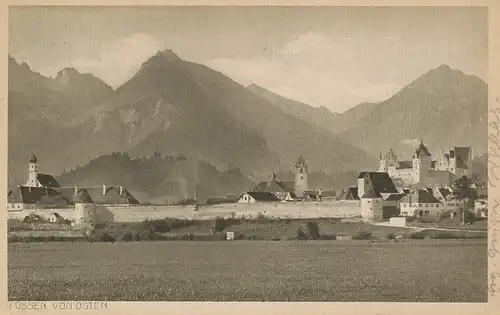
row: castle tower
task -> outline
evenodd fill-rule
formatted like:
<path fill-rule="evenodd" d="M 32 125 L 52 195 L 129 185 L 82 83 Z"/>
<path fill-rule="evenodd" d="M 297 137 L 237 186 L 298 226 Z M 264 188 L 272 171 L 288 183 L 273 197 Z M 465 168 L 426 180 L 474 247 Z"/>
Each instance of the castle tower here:
<path fill-rule="evenodd" d="M 308 190 L 308 167 L 302 155 L 301 155 L 298 160 L 295 166 L 295 192 L 297 196 L 301 196 L 305 193 L 304 192 Z"/>
<path fill-rule="evenodd" d="M 376 192 L 372 186 L 369 186 L 361 197 L 360 208 L 361 215 L 364 221 L 381 220 L 383 217 L 383 199 L 380 194 Z"/>
<path fill-rule="evenodd" d="M 38 163 L 36 156 L 33 154 L 29 161 L 28 180 L 26 184 L 26 186 L 31 187 L 38 187 L 40 186 L 37 178 L 38 172 L 37 161 Z"/>
<path fill-rule="evenodd" d="M 96 217 L 96 206 L 93 201 L 90 195 L 86 189 L 81 189 L 78 193 L 75 199 L 75 224 L 79 224 L 82 228 L 86 228 L 91 230 L 94 228 Z"/>
<path fill-rule="evenodd" d="M 431 169 L 431 155 L 426 146 L 424 145 L 422 139 L 421 142 L 415 153 L 413 157 L 413 180 L 414 184 L 419 184 L 425 187 L 428 179 L 429 172 Z"/>
<path fill-rule="evenodd" d="M 388 161 L 385 156 L 382 155 L 382 153 L 380 153 L 379 165 L 378 172 L 388 172 Z"/>

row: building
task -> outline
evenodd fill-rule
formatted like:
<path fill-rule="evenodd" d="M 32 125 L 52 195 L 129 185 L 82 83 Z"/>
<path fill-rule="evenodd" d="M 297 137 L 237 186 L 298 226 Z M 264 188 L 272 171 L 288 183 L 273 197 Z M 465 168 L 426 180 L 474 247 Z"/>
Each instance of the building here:
<path fill-rule="evenodd" d="M 370 187 L 374 189 L 376 193 L 383 197 L 384 199 L 390 195 L 399 193 L 394 184 L 388 173 L 384 172 L 367 172 L 365 171 L 360 173 L 358 177 L 358 187 L 357 185 L 358 194 L 361 198 Z"/>
<path fill-rule="evenodd" d="M 383 199 L 380 193 L 377 192 L 371 184 L 366 189 L 361 197 L 361 215 L 364 220 L 381 220 L 383 217 Z"/>
<path fill-rule="evenodd" d="M 348 187 L 348 189 L 344 191 L 343 189 L 339 197 L 340 200 L 360 200 L 358 193 L 358 187 L 354 186 L 350 186 L 352 187 Z"/>
<path fill-rule="evenodd" d="M 295 166 L 295 174 L 294 191 L 297 196 L 302 196 L 307 190 L 308 192 L 308 167 L 302 155 L 301 155 L 298 160 Z"/>
<path fill-rule="evenodd" d="M 30 187 L 37 187 L 54 188 L 58 188 L 60 187 L 58 183 L 52 175 L 38 173 L 38 158 L 33 154 L 29 161 L 28 178 L 27 183 L 23 186 Z"/>
<path fill-rule="evenodd" d="M 38 160 L 34 154 L 29 160 L 28 179 L 25 185 L 21 185 L 16 188 L 8 191 L 8 210 L 12 211 L 17 210 L 30 209 L 40 207 L 60 208 L 74 205 L 78 192 L 81 187 L 61 187 L 54 177 L 50 175 L 38 173 Z M 123 206 L 128 205 L 136 205 L 140 204 L 134 196 L 122 186 L 111 186 L 104 185 L 100 186 L 87 188 L 87 192 L 91 195 L 94 202 L 99 205 L 104 205 L 108 206 L 117 205 Z"/>
<path fill-rule="evenodd" d="M 389 219 L 392 217 L 399 216 L 401 212 L 400 207 L 400 200 L 405 196 L 404 192 L 399 194 L 393 194 L 389 196 L 384 200 L 383 211 L 383 219 Z"/>
<path fill-rule="evenodd" d="M 270 192 L 257 192 L 251 191 L 253 192 L 248 192 L 243 194 L 238 198 L 237 203 L 251 203 L 270 202 L 281 202 L 282 200 L 280 199 L 274 194 Z"/>
<path fill-rule="evenodd" d="M 455 147 L 448 152 L 440 154 L 436 160 L 432 160 L 432 156 L 428 149 L 421 141 L 415 152 L 411 161 L 399 161 L 397 156 L 391 148 L 384 156 L 380 153 L 380 160 L 378 170 L 380 172 L 386 172 L 396 181 L 408 186 L 413 185 L 420 186 L 420 188 L 442 186 L 450 185 L 455 179 L 464 176 L 462 175 L 470 176 L 471 172 L 471 159 L 472 149 L 469 147 Z"/>
<path fill-rule="evenodd" d="M 409 194 L 404 196 L 400 201 L 401 216 L 413 216 L 422 217 L 437 218 L 445 212 L 444 204 L 433 195 L 432 193 L 425 189 L 419 189 Z"/>
<path fill-rule="evenodd" d="M 285 200 L 293 195 L 299 198 L 303 198 L 304 194 L 308 191 L 308 167 L 303 156 L 300 156 L 295 166 L 295 181 L 291 182 L 279 181 L 274 172 L 271 178 L 269 181 L 264 181 L 258 184 L 252 191 L 255 192 L 266 192 L 275 194 L 280 200 Z"/>
<path fill-rule="evenodd" d="M 397 214 L 397 208 L 390 204 L 393 203 L 391 199 L 393 195 L 400 195 L 389 175 L 385 172 L 361 172 L 358 178 L 357 194 L 361 200 L 361 209 L 360 209 L 362 217 L 366 220 L 377 220 L 387 218 Z"/>

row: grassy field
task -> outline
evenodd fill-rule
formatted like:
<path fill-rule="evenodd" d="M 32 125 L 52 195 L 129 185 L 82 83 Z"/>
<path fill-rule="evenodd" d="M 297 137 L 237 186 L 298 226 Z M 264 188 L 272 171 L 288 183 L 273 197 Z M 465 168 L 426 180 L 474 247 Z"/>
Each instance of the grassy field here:
<path fill-rule="evenodd" d="M 418 240 L 395 243 L 370 243 L 366 241 L 284 241 L 267 242 L 253 241 L 173 242 L 113 243 L 20 243 L 8 245 L 8 277 L 9 300 L 117 300 L 164 301 L 168 300 L 257 301 L 415 301 L 452 301 L 483 302 L 487 300 L 487 245 L 485 240 Z"/>

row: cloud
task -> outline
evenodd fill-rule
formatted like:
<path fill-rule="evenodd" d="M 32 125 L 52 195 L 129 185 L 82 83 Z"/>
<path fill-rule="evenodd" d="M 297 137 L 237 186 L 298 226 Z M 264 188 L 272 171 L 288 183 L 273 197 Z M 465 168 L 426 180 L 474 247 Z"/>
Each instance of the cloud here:
<path fill-rule="evenodd" d="M 329 51 L 333 50 L 335 46 L 322 34 L 317 32 L 308 32 L 296 37 L 297 38 L 293 40 L 285 44 L 283 48 L 277 52 L 284 56 L 306 56 L 322 54 Z"/>
<path fill-rule="evenodd" d="M 72 62 L 72 66 L 81 72 L 87 73 L 91 73 L 100 78 L 108 84 L 115 88 L 127 81 L 139 70 L 142 63 L 159 51 L 163 49 L 162 43 L 155 38 L 147 34 L 141 33 L 134 33 L 132 35 L 120 38 L 110 43 L 105 44 L 99 49 L 100 53 L 96 58 L 80 58 L 76 59 Z"/>
<path fill-rule="evenodd" d="M 251 83 L 255 83 L 283 96 L 314 106 L 324 106 L 334 111 L 341 112 L 359 103 L 366 102 L 377 102 L 387 99 L 401 88 L 401 84 L 391 82 L 390 78 L 370 80 L 366 73 L 371 68 L 367 66 L 368 61 L 361 58 L 366 52 L 359 48 L 356 52 L 348 53 L 354 50 L 356 39 L 346 36 L 336 38 L 328 37 L 318 32 L 307 32 L 294 38 L 279 48 L 275 54 L 267 57 L 261 56 L 251 59 L 226 58 L 212 59 L 205 62 L 206 65 L 223 73 L 245 86 Z M 363 68 L 364 72 L 360 73 L 359 69 Z"/>

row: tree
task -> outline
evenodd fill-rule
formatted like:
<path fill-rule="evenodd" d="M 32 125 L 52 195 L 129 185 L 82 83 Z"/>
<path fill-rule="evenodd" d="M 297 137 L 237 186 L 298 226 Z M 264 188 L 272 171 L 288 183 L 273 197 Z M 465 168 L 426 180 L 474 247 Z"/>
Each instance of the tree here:
<path fill-rule="evenodd" d="M 464 175 L 458 179 L 452 184 L 453 196 L 455 199 L 463 201 L 463 208 L 461 212 L 461 216 L 462 224 L 466 224 L 465 223 L 466 212 L 468 207 L 468 201 L 472 200 L 474 196 L 474 192 L 471 188 L 472 181 Z M 468 217 L 468 222 L 470 219 Z"/>

